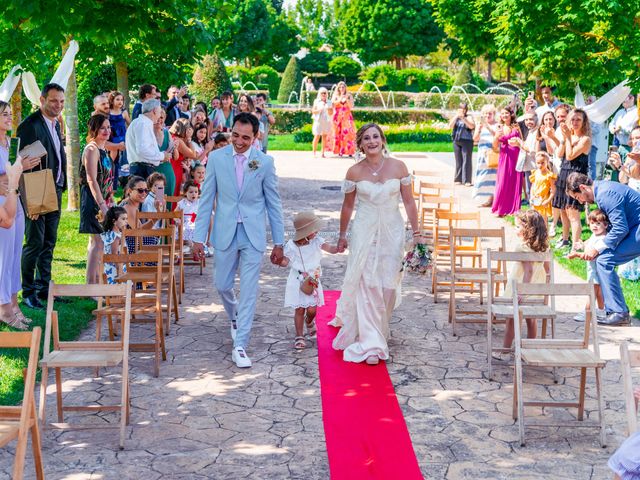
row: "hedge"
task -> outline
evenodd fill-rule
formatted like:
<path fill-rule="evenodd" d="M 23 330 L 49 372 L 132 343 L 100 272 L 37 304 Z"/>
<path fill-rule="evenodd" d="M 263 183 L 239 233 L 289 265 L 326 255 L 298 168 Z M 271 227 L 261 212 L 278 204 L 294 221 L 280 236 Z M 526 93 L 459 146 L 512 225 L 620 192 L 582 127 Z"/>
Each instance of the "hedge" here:
<path fill-rule="evenodd" d="M 424 143 L 443 142 L 451 141 L 451 130 L 436 128 L 430 126 L 418 125 L 413 128 L 409 128 L 402 126 L 391 125 L 387 127 L 383 126 L 383 130 L 389 144 L 408 142 Z M 297 143 L 308 143 L 313 140 L 312 125 L 306 125 L 294 132 L 294 141 Z M 356 122 L 356 126 L 360 127 L 360 122 Z"/>
<path fill-rule="evenodd" d="M 418 123 L 426 123 L 436 121 L 445 121 L 444 117 L 438 112 L 433 110 L 419 109 L 409 109 L 405 110 L 395 109 L 381 110 L 363 109 L 355 108 L 353 111 L 354 120 L 361 123 L 374 122 L 385 125 Z M 310 123 L 311 119 L 311 113 L 310 109 L 288 109 L 278 108 L 272 110 L 276 119 L 276 123 L 271 127 L 270 131 L 275 134 L 279 134 L 292 133 Z"/>
<path fill-rule="evenodd" d="M 415 92 L 428 92 L 432 87 L 437 87 L 441 90 L 448 90 L 453 83 L 453 79 L 445 70 L 437 68 L 428 70 L 417 68 L 412 68 L 397 70 L 389 65 L 379 65 L 368 69 L 360 75 L 363 80 L 368 80 L 374 82 L 380 90 L 406 91 Z M 364 89 L 373 91 L 375 89 L 372 85 L 367 84 Z"/>
<path fill-rule="evenodd" d="M 470 94 L 466 95 L 462 93 L 433 93 L 425 92 L 419 93 L 400 91 L 383 91 L 379 94 L 378 92 L 366 92 L 368 91 L 353 92 L 353 87 L 349 88 L 354 97 L 356 107 L 382 107 L 384 99 L 384 105 L 388 108 L 414 108 L 439 109 L 452 110 L 457 109 L 461 101 L 470 102 L 470 108 L 477 111 L 484 105 L 488 103 L 493 103 L 498 108 L 507 104 L 511 101 L 512 96 L 506 95 Z"/>

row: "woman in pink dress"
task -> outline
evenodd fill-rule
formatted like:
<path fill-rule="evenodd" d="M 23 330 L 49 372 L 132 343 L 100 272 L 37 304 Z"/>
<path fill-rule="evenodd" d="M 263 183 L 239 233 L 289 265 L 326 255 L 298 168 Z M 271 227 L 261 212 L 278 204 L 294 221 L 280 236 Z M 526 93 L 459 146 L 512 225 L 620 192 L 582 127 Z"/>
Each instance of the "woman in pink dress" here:
<path fill-rule="evenodd" d="M 522 137 L 514 112 L 508 106 L 500 110 L 500 124 L 493 139 L 493 147 L 495 151 L 499 148 L 499 157 L 495 192 L 492 211 L 496 215 L 501 217 L 520 211 L 523 176 L 522 172 L 515 171 L 520 149 L 517 139 Z"/>
<path fill-rule="evenodd" d="M 342 156 L 354 156 L 356 149 L 356 133 L 352 110 L 354 103 L 354 99 L 347 90 L 346 82 L 342 81 L 338 83 L 332 99 L 332 103 L 334 108 L 333 121 L 333 153 Z"/>

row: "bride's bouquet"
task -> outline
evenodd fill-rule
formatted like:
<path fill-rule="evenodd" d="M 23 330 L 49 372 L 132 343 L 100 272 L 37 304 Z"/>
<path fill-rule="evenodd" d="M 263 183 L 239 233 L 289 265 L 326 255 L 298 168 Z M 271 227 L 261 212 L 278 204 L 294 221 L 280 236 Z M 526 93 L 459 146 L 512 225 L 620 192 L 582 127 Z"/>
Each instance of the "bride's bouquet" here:
<path fill-rule="evenodd" d="M 411 251 L 407 252 L 402 263 L 401 271 L 415 273 L 423 275 L 426 274 L 430 267 L 432 261 L 431 252 L 426 244 L 420 243 L 416 243 Z"/>

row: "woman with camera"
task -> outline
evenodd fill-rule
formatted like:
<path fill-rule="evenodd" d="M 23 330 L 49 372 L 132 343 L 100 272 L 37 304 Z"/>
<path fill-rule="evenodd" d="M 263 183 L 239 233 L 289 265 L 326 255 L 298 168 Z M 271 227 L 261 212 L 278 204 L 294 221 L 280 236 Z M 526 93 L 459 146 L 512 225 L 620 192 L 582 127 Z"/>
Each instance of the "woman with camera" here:
<path fill-rule="evenodd" d="M 469 186 L 472 184 L 472 155 L 474 140 L 475 123 L 472 117 L 468 112 L 468 107 L 467 103 L 461 103 L 455 116 L 450 119 L 449 126 L 452 130 L 452 134 L 455 162 L 455 168 L 454 183 Z"/>

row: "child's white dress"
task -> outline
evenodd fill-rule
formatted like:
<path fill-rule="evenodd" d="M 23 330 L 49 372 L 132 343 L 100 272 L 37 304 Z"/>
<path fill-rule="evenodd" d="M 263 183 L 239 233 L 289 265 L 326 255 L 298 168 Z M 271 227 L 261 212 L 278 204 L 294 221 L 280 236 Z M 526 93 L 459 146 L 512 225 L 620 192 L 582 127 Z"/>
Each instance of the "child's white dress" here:
<path fill-rule="evenodd" d="M 193 239 L 195 228 L 195 224 L 198 208 L 199 198 L 192 202 L 185 198 L 184 198 L 178 202 L 176 209 L 183 211 L 183 240 L 191 242 Z"/>
<path fill-rule="evenodd" d="M 293 240 L 289 240 L 284 247 L 284 254 L 289 260 L 290 271 L 286 285 L 284 307 L 301 308 L 306 308 L 312 306 L 320 306 L 324 305 L 323 287 L 320 280 L 322 275 L 321 268 L 321 264 L 322 252 L 321 247 L 326 241 L 322 238 L 316 236 L 309 244 L 301 246 L 296 245 Z M 302 274 L 303 270 L 307 272 L 318 279 L 318 286 L 315 292 L 311 295 L 306 295 L 300 290 L 300 286 L 304 278 Z"/>

